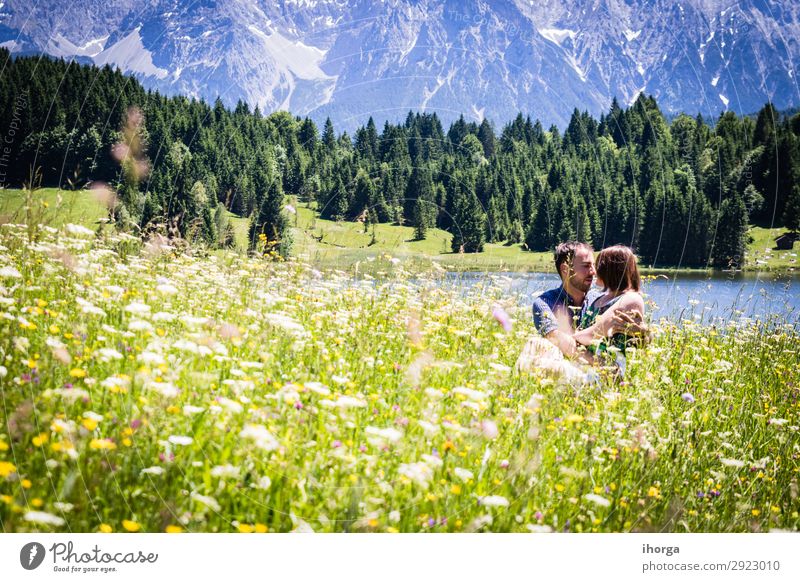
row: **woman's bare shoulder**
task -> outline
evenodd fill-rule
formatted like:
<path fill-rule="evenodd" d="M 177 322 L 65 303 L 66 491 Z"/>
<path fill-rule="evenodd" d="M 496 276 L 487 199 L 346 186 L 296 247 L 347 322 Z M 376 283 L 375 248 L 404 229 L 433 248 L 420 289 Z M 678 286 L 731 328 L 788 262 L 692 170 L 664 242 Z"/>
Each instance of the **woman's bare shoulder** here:
<path fill-rule="evenodd" d="M 628 291 L 623 294 L 619 300 L 614 306 L 615 310 L 633 310 L 644 311 L 644 302 L 641 293 L 634 291 Z"/>

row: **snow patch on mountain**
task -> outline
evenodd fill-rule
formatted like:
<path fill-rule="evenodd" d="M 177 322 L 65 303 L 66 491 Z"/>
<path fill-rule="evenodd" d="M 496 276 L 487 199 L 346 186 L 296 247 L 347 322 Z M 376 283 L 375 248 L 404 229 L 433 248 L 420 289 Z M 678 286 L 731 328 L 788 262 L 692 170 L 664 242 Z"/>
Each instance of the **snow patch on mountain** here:
<path fill-rule="evenodd" d="M 320 65 L 327 51 L 305 44 L 299 41 L 293 41 L 285 37 L 276 31 L 269 34 L 250 24 L 247 28 L 263 40 L 264 47 L 269 55 L 273 58 L 279 70 L 291 72 L 295 77 L 308 80 L 323 79 L 327 80 L 333 78 L 321 70 Z"/>
<path fill-rule="evenodd" d="M 539 34 L 548 40 L 560 46 L 566 41 L 566 39 L 574 40 L 577 35 L 575 31 L 568 29 L 542 28 L 544 29 L 538 29 Z"/>
<path fill-rule="evenodd" d="M 635 32 L 629 29 L 624 30 L 624 34 L 628 42 L 631 42 L 636 39 L 641 35 L 642 30 L 635 31 Z"/>
<path fill-rule="evenodd" d="M 126 71 L 152 76 L 158 79 L 163 79 L 167 77 L 169 72 L 154 65 L 150 51 L 144 47 L 140 33 L 141 27 L 137 27 L 121 40 L 94 56 L 95 63 L 99 65 L 111 64 L 117 66 Z"/>

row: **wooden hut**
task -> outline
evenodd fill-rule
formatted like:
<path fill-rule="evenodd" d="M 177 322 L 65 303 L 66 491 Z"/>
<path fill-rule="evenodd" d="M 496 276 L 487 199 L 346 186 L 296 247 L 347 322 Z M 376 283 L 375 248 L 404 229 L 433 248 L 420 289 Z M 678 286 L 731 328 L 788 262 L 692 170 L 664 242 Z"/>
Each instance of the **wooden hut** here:
<path fill-rule="evenodd" d="M 798 238 L 799 235 L 796 233 L 785 233 L 773 239 L 775 240 L 777 250 L 792 250 L 794 243 Z"/>

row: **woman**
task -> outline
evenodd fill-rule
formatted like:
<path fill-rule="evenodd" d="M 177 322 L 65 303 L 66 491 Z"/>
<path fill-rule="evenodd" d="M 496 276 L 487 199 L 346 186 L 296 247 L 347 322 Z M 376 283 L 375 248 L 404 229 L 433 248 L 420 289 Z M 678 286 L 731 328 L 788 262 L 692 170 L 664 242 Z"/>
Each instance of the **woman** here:
<path fill-rule="evenodd" d="M 585 311 L 579 326 L 579 330 L 573 335 L 576 345 L 586 346 L 589 352 L 596 354 L 607 351 L 609 347 L 614 346 L 624 353 L 626 347 L 646 334 L 647 329 L 644 323 L 645 307 L 640 290 L 641 282 L 635 254 L 628 246 L 616 245 L 602 250 L 598 255 L 596 263 L 597 283 L 604 288 L 604 294 L 594 301 Z"/>

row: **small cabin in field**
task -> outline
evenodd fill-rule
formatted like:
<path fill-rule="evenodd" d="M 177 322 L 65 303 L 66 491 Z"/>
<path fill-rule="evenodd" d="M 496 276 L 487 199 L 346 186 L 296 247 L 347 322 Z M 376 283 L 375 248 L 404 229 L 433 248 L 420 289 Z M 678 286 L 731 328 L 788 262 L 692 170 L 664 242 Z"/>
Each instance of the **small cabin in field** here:
<path fill-rule="evenodd" d="M 794 243 L 800 236 L 796 233 L 784 233 L 774 239 L 776 244 L 776 250 L 792 250 Z"/>

